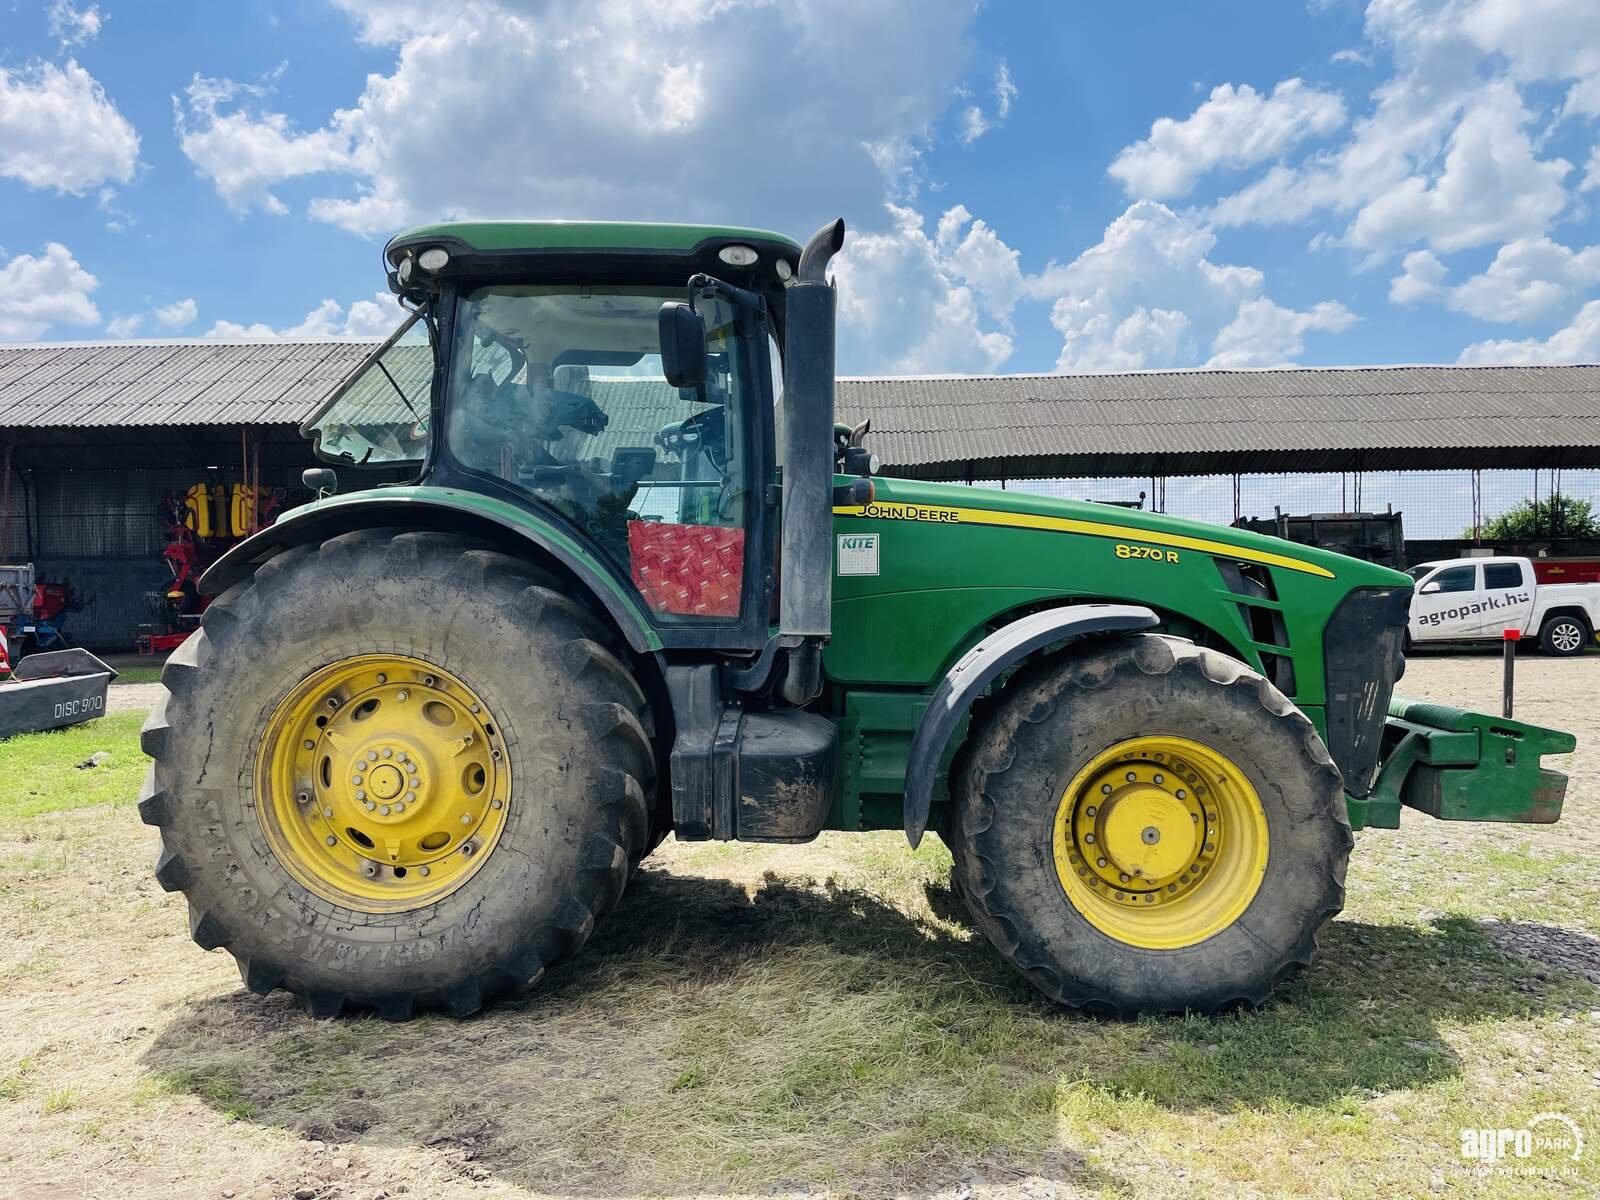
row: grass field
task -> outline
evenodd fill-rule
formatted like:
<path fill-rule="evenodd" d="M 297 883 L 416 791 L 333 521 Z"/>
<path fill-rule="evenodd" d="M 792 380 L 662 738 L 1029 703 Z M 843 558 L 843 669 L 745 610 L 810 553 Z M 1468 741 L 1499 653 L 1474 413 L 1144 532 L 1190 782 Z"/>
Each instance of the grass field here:
<path fill-rule="evenodd" d="M 1262 1011 L 1208 1018 L 1101 1021 L 1053 1011 L 1012 975 L 967 924 L 947 887 L 949 855 L 932 839 L 913 855 L 897 835 L 828 836 L 807 847 L 664 845 L 583 955 L 527 996 L 465 1023 L 431 1017 L 399 1027 L 364 1018 L 312 1023 L 283 995 L 260 999 L 241 990 L 230 959 L 190 944 L 182 906 L 149 878 L 154 839 L 132 808 L 142 768 L 132 716 L 0 746 L 0 1179 L 22 1196 L 373 1196 L 380 1191 L 435 1197 L 829 1192 L 838 1195 L 1200 1197 L 1571 1196 L 1600 1190 L 1600 680 L 1593 662 L 1528 661 L 1521 667 L 1519 715 L 1579 732 L 1566 817 L 1558 827 L 1449 827 L 1409 813 L 1402 831 L 1359 834 L 1346 913 L 1328 929 L 1317 965 Z M 1461 1128 L 1517 1128 L 1546 1110 L 1571 1116 L 1592 1143 L 1576 1165 L 1547 1150 L 1480 1172 L 1459 1153 Z M 1494 658 L 1424 658 L 1411 665 L 1406 691 L 1481 706 L 1498 698 Z M 94 769 L 75 768 L 98 749 L 111 757 Z"/>

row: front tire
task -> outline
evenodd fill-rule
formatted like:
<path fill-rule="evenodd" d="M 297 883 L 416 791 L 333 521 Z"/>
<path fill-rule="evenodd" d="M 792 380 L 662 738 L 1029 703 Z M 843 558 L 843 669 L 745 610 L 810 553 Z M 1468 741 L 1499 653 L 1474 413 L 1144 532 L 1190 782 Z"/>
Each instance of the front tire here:
<path fill-rule="evenodd" d="M 1541 651 L 1550 656 L 1569 657 L 1581 654 L 1590 640 L 1591 634 L 1586 624 L 1577 616 L 1566 614 L 1559 614 L 1548 617 L 1541 628 L 1539 639 Z"/>
<path fill-rule="evenodd" d="M 1352 841 L 1339 774 L 1310 721 L 1263 677 L 1224 655 L 1170 637 L 1142 635 L 1047 659 L 1020 673 L 979 720 L 954 772 L 956 870 L 974 920 L 1007 959 L 1047 996 L 1070 1007 L 1123 1013 L 1215 1010 L 1264 1002 L 1276 982 L 1310 963 L 1321 928 L 1342 908 L 1344 875 Z"/>
<path fill-rule="evenodd" d="M 551 588 L 551 580 L 518 560 L 446 534 L 365 530 L 286 551 L 210 605 L 199 631 L 172 656 L 162 674 L 167 693 L 146 722 L 142 743 L 154 760 L 140 814 L 161 830 L 160 885 L 187 894 L 195 942 L 232 953 L 248 988 L 261 994 L 287 988 L 317 1017 L 362 1007 L 394 1020 L 434 1007 L 465 1016 L 494 995 L 515 991 L 579 948 L 619 896 L 648 839 L 654 776 L 645 694 L 610 646 L 610 633 L 592 613 Z"/>

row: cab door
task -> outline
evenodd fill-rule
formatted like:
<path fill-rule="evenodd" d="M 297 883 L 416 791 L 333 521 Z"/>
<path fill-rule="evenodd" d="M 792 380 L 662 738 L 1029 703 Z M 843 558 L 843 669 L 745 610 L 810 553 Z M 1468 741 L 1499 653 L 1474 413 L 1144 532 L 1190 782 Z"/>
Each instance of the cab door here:
<path fill-rule="evenodd" d="M 1474 562 L 1442 566 L 1419 582 L 1413 600 L 1411 620 L 1411 635 L 1416 641 L 1469 639 L 1479 636 L 1483 624 L 1481 610 L 1475 611 L 1480 604 L 1480 566 Z"/>
<path fill-rule="evenodd" d="M 1527 570 L 1521 562 L 1488 562 L 1482 565 L 1485 609 L 1481 617 L 1480 636 L 1499 638 L 1505 629 L 1513 628 L 1526 633 L 1534 602 L 1534 586 Z"/>

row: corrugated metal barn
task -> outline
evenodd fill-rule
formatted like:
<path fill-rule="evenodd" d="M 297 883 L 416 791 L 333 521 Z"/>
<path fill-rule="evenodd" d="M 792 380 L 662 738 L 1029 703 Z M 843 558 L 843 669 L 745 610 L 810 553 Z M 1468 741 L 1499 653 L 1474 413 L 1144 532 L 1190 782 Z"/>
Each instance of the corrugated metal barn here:
<path fill-rule="evenodd" d="M 840 420 L 872 419 L 871 444 L 892 474 L 969 482 L 1077 477 L 1222 475 L 1238 473 L 1600 467 L 1600 366 L 1569 367 L 1433 367 L 1153 372 L 1110 375 L 847 379 L 839 382 Z M 71 344 L 0 347 L 0 453 L 11 468 L 0 476 L 0 561 L 34 561 L 42 578 L 68 579 L 89 603 L 70 623 L 76 641 L 125 646 L 148 615 L 147 594 L 167 584 L 159 506 L 200 481 L 237 481 L 248 466 L 289 505 L 303 498 L 299 471 L 316 462 L 295 428 L 376 342 Z"/>

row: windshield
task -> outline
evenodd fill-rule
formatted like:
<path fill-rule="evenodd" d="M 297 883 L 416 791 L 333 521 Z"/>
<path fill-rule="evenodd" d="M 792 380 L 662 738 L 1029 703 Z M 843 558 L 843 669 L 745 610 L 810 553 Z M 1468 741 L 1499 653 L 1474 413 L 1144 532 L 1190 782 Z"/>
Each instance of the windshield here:
<path fill-rule="evenodd" d="M 1427 563 L 1410 568 L 1405 572 L 1414 580 L 1419 580 L 1435 568 L 1439 564 L 1431 563 Z"/>
<path fill-rule="evenodd" d="M 523 285 L 480 288 L 464 296 L 458 306 L 448 395 L 446 440 L 452 457 L 464 468 L 499 479 L 539 499 L 578 525 L 629 575 L 658 614 L 731 618 L 739 615 L 744 559 L 743 539 L 753 475 L 744 414 L 757 411 L 746 401 L 757 392 L 755 340 L 738 334 L 733 305 L 717 298 L 696 303 L 707 330 L 710 369 L 703 389 L 678 389 L 664 379 L 659 351 L 658 316 L 663 303 L 684 299 L 682 288 Z"/>
<path fill-rule="evenodd" d="M 317 456 L 342 465 L 391 467 L 400 464 L 421 464 L 428 450 L 430 401 L 435 362 L 427 323 L 414 313 L 340 384 L 320 409 L 301 426 L 300 434 L 313 439 Z"/>

